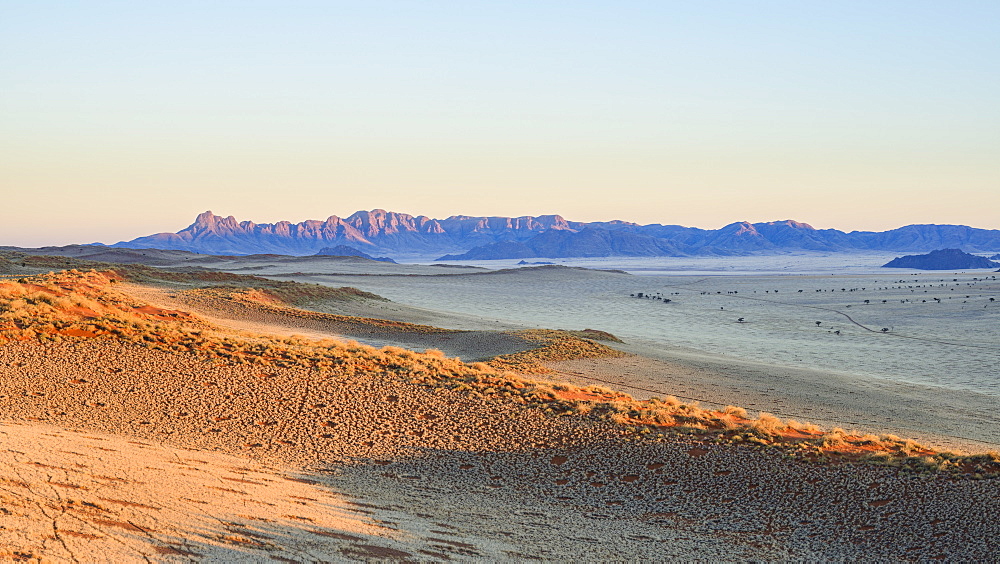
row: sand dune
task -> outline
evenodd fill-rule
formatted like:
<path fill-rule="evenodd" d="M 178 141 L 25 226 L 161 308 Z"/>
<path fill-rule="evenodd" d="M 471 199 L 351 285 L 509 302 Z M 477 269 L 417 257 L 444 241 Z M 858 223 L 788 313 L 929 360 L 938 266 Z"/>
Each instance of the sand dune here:
<path fill-rule="evenodd" d="M 1000 532 L 996 480 L 832 461 L 823 464 L 790 458 L 791 450 L 716 441 L 713 434 L 684 434 L 595 416 L 617 400 L 527 401 L 533 385 L 488 387 L 476 382 L 503 377 L 438 355 L 291 339 L 279 341 L 217 327 L 171 304 L 147 304 L 96 275 L 68 275 L 3 288 L 11 307 L 35 308 L 33 315 L 6 316 L 0 355 L 0 402 L 5 440 L 0 454 L 1 542 L 9 557 L 58 561 L 103 559 L 114 561 L 210 559 L 345 560 L 547 559 L 566 560 L 932 559 L 991 560 L 998 556 L 994 540 Z"/>
<path fill-rule="evenodd" d="M 995 337 L 1000 314 L 1000 284 L 980 273 L 939 274 L 911 276 L 892 273 L 810 276 L 627 276 L 602 273 L 548 273 L 517 277 L 485 276 L 391 278 L 327 275 L 290 278 L 333 285 L 353 285 L 397 301 L 428 309 L 476 315 L 526 327 L 599 328 L 621 337 L 627 344 L 623 349 L 667 366 L 662 378 L 652 368 L 636 375 L 636 386 L 727 404 L 745 396 L 757 408 L 797 418 L 848 423 L 867 429 L 921 438 L 942 446 L 957 445 L 986 451 L 1000 447 L 996 406 L 1000 391 L 993 375 L 1000 353 Z M 662 293 L 671 303 L 628 297 L 638 291 Z"/>
<path fill-rule="evenodd" d="M 272 307 L 258 302 L 228 299 L 226 295 L 180 291 L 136 285 L 127 285 L 119 288 L 142 300 L 172 309 L 180 308 L 195 312 L 200 316 L 219 325 L 261 334 L 288 335 L 300 335 L 315 338 L 340 338 L 346 340 L 356 340 L 365 344 L 378 347 L 393 345 L 421 351 L 430 348 L 442 350 L 449 355 L 471 361 L 486 360 L 495 356 L 526 350 L 533 345 L 507 331 L 499 331 L 502 325 L 489 331 L 446 329 L 420 324 L 415 320 L 426 320 L 428 316 L 424 312 L 384 302 L 363 299 L 329 304 L 314 304 L 315 312 L 293 312 L 285 307 Z M 433 314 L 432 321 L 463 324 L 464 319 Z M 391 324 L 365 323 L 366 318 L 398 322 Z M 338 314 L 328 314 L 321 310 L 337 310 Z"/>
<path fill-rule="evenodd" d="M 415 542 L 370 518 L 362 500 L 339 494 L 295 473 L 280 470 L 245 457 L 167 447 L 126 437 L 33 424 L 0 424 L 4 442 L 0 457 L 4 470 L 0 482 L 5 510 L 0 515 L 1 559 L 90 562 L 163 561 L 198 559 L 227 560 L 272 556 L 296 560 L 313 560 L 323 555 L 390 556 L 403 555 Z M 414 525 L 421 520 L 411 516 Z"/>
<path fill-rule="evenodd" d="M 980 560 L 996 556 L 991 540 L 998 532 L 994 481 L 911 478 L 890 468 L 812 465 L 783 458 L 779 453 L 679 438 L 666 442 L 633 442 L 616 425 L 553 417 L 516 403 L 421 387 L 379 373 L 342 380 L 306 370 L 276 369 L 262 375 L 257 368 L 203 362 L 196 357 L 108 343 L 42 345 L 24 343 L 1 348 L 6 420 L 21 421 L 16 441 L 6 443 L 5 497 L 13 509 L 11 525 L 50 512 L 35 530 L 6 526 L 3 544 L 39 557 L 69 558 L 68 551 L 109 550 L 127 560 L 156 552 L 158 558 L 181 554 L 266 554 L 295 559 L 328 556 L 451 556 L 579 558 L 591 560 L 699 556 L 711 559 L 946 556 Z M 55 529 L 102 537 L 73 536 L 70 548 L 44 539 L 55 536 L 50 519 L 68 513 Z M 82 433 L 52 432 L 53 427 L 81 429 Z M 87 519 L 75 519 L 75 506 L 82 506 Z M 81 368 L 78 358 L 99 359 Z M 103 539 L 125 536 L 126 544 Z"/>

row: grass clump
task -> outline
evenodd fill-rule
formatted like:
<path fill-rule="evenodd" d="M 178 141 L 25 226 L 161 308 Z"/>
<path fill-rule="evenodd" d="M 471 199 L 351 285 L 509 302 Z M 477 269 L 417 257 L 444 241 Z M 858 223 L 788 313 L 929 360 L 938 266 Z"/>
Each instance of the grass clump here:
<path fill-rule="evenodd" d="M 582 332 L 573 332 L 558 330 L 526 330 L 515 334 L 529 343 L 539 345 L 534 348 L 520 352 L 497 356 L 490 360 L 489 364 L 497 370 L 507 370 L 527 374 L 546 374 L 554 371 L 547 367 L 543 363 L 549 361 L 561 361 L 588 358 L 609 358 L 625 356 L 623 352 L 579 335 L 594 330 L 586 330 Z"/>

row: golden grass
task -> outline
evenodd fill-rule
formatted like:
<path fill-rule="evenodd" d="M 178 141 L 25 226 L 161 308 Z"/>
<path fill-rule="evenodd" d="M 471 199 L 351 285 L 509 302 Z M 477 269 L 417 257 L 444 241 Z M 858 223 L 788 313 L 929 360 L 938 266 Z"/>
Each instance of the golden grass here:
<path fill-rule="evenodd" d="M 166 270 L 141 264 L 126 264 L 83 260 L 70 257 L 35 255 L 25 256 L 21 253 L 3 252 L 16 262 L 0 257 L 0 266 L 16 264 L 23 267 L 38 268 L 93 270 L 112 272 L 123 280 L 143 284 L 175 284 L 199 286 L 224 284 L 231 287 L 241 287 L 263 290 L 288 305 L 303 306 L 319 302 L 365 299 L 379 301 L 390 301 L 376 294 L 349 287 L 335 288 L 319 284 L 274 280 L 257 276 L 191 268 L 176 270 Z"/>
<path fill-rule="evenodd" d="M 525 377 L 547 360 L 621 355 L 619 351 L 563 331 L 526 331 L 522 336 L 541 345 L 534 350 L 498 357 L 489 363 L 467 364 L 433 349 L 420 353 L 398 347 L 374 348 L 356 343 L 242 335 L 222 330 L 191 314 L 154 308 L 113 290 L 114 284 L 122 278 L 118 273 L 69 271 L 0 281 L 0 344 L 16 340 L 119 339 L 151 348 L 204 356 L 224 363 L 309 368 L 339 377 L 375 372 L 427 386 L 448 388 L 486 399 L 491 398 L 528 404 L 554 416 L 610 421 L 624 426 L 640 440 L 662 441 L 677 433 L 695 435 L 705 442 L 746 443 L 779 449 L 792 457 L 821 462 L 845 461 L 895 465 L 916 472 L 956 473 L 975 477 L 1000 477 L 1000 454 L 967 455 L 939 452 L 891 435 L 878 436 L 836 429 L 823 431 L 814 425 L 782 420 L 766 412 L 752 420 L 742 408 L 729 406 L 717 411 L 671 397 L 638 401 L 623 393 L 601 387 L 537 382 Z M 201 291 L 223 292 L 233 300 L 248 299 L 259 305 L 279 298 L 252 290 L 214 289 Z M 271 304 L 285 313 L 288 306 Z"/>
<path fill-rule="evenodd" d="M 487 363 L 497 370 L 515 371 L 524 374 L 546 374 L 554 372 L 541 363 L 548 361 L 561 361 L 588 358 L 610 358 L 624 356 L 622 352 L 587 338 L 581 338 L 579 334 L 590 334 L 591 330 L 576 332 L 557 330 L 526 330 L 515 334 L 528 342 L 540 345 L 528 350 L 495 357 Z M 612 334 L 599 332 L 616 340 Z"/>

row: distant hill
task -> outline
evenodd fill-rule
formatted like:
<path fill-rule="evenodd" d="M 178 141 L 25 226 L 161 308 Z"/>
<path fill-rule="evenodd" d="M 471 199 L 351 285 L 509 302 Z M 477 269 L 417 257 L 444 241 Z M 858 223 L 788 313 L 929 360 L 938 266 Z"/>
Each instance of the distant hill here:
<path fill-rule="evenodd" d="M 344 245 L 338 245 L 334 247 L 325 247 L 315 254 L 321 256 L 334 256 L 359 257 L 375 261 L 393 263 L 395 265 L 396 261 L 388 257 L 374 257 L 352 247 Z"/>
<path fill-rule="evenodd" d="M 594 228 L 586 228 L 579 232 L 563 231 L 550 231 L 544 232 L 524 242 L 502 242 L 476 247 L 463 254 L 443 256 L 436 260 L 483 260 L 542 257 L 554 258 L 575 257 L 642 256 L 681 256 L 685 254 L 675 245 L 668 240 L 622 231 L 612 231 Z"/>
<path fill-rule="evenodd" d="M 191 225 L 175 233 L 160 233 L 117 243 L 111 247 L 139 249 L 169 249 L 216 255 L 280 254 L 305 256 L 342 245 L 371 256 L 441 256 L 450 260 L 523 259 L 549 257 L 736 255 L 808 251 L 827 252 L 862 252 L 867 251 L 926 252 L 933 249 L 958 248 L 981 253 L 1000 253 L 1000 231 L 953 225 L 910 225 L 883 232 L 845 232 L 834 229 L 816 229 L 807 224 L 791 220 L 760 223 L 736 222 L 715 230 L 660 224 L 641 225 L 624 221 L 574 222 L 557 215 L 502 217 L 451 216 L 443 220 L 376 209 L 357 212 L 345 218 L 331 216 L 325 220 L 260 224 L 202 212 Z"/>
<path fill-rule="evenodd" d="M 883 266 L 889 268 L 907 268 L 929 270 L 983 269 L 1000 267 L 1000 263 L 994 262 L 986 258 L 966 253 L 958 249 L 941 249 L 922 255 L 913 255 L 898 257 Z"/>
<path fill-rule="evenodd" d="M 87 261 L 104 262 L 126 264 L 144 264 L 152 266 L 174 265 L 182 262 L 195 261 L 206 258 L 203 255 L 186 251 L 156 249 L 126 248 L 110 248 L 106 246 L 96 245 L 79 245 L 51 246 L 35 248 L 9 247 L 0 247 L 0 254 L 7 252 L 19 257 L 29 255 L 67 257 Z"/>

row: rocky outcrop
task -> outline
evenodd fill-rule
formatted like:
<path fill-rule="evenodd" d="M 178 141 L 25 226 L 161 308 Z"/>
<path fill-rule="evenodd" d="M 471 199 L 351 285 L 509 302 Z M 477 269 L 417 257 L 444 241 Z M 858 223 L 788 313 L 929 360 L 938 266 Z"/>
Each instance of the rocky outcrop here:
<path fill-rule="evenodd" d="M 352 247 L 344 245 L 338 245 L 334 247 L 325 247 L 315 254 L 318 256 L 329 256 L 352 257 L 358 257 L 380 262 L 397 263 L 392 258 L 386 257 L 374 257 Z"/>
<path fill-rule="evenodd" d="M 970 254 L 957 249 L 941 249 L 922 255 L 913 255 L 898 257 L 882 266 L 888 268 L 906 268 L 928 270 L 956 270 L 997 268 L 1000 264 L 983 257 Z"/>

